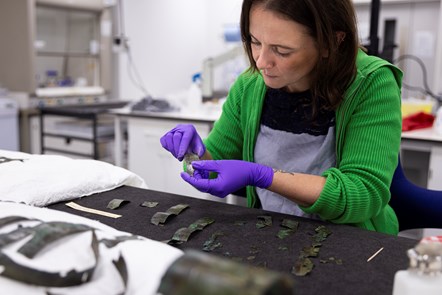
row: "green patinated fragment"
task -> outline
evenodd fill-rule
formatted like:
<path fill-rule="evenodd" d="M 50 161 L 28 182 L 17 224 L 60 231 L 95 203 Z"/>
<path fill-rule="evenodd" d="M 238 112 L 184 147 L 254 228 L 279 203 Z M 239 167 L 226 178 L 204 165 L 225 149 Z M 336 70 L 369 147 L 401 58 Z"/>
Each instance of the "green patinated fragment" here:
<path fill-rule="evenodd" d="M 277 237 L 281 239 L 283 239 L 287 237 L 295 231 L 292 229 L 282 229 L 278 231 Z"/>
<path fill-rule="evenodd" d="M 317 257 L 319 253 L 320 248 L 314 247 L 304 247 L 302 251 L 300 256 L 303 257 Z"/>
<path fill-rule="evenodd" d="M 200 160 L 200 159 L 197 154 L 189 153 L 185 155 L 183 160 L 185 171 L 191 176 L 193 176 L 194 172 L 194 169 L 191 162 Z"/>
<path fill-rule="evenodd" d="M 266 227 L 267 227 L 272 225 L 272 217 L 269 215 L 263 215 L 256 218 L 258 218 L 258 222 L 256 224 L 256 228 L 260 229 Z"/>
<path fill-rule="evenodd" d="M 294 220 L 287 219 L 283 219 L 281 225 L 282 226 L 290 229 L 297 230 L 299 226 L 299 222 Z"/>
<path fill-rule="evenodd" d="M 108 203 L 107 208 L 110 209 L 114 210 L 126 204 L 130 202 L 128 200 L 120 199 L 113 199 Z"/>
<path fill-rule="evenodd" d="M 51 243 L 62 238 L 73 234 L 82 232 L 92 230 L 92 228 L 88 226 L 80 224 L 76 224 L 61 222 L 48 222 L 40 224 L 33 228 L 33 235 L 32 239 L 19 248 L 18 252 L 24 255 L 29 258 L 33 258 L 36 254 L 46 246 Z"/>
<path fill-rule="evenodd" d="M 211 236 L 208 240 L 204 242 L 203 247 L 203 251 L 210 252 L 218 248 L 222 247 L 222 242 L 221 244 L 218 240 L 217 242 L 218 237 L 223 236 L 224 234 L 223 232 L 219 231 L 218 231 L 211 235 Z"/>
<path fill-rule="evenodd" d="M 174 215 L 178 215 L 184 210 L 190 206 L 187 204 L 179 204 L 169 208 L 166 212 L 157 212 L 153 215 L 151 219 L 151 223 L 155 225 L 164 224 L 169 217 L 169 216 Z"/>
<path fill-rule="evenodd" d="M 193 232 L 202 230 L 208 225 L 209 225 L 215 221 L 213 218 L 205 217 L 199 219 L 193 223 L 188 226 L 187 228 L 181 228 L 176 231 L 173 236 L 170 240 L 166 241 L 169 244 L 180 244 L 188 241 L 188 240 Z"/>
<path fill-rule="evenodd" d="M 160 202 L 156 202 L 146 201 L 141 204 L 140 205 L 140 206 L 145 207 L 152 208 L 156 207 L 159 203 Z"/>
<path fill-rule="evenodd" d="M 292 269 L 292 273 L 297 276 L 304 276 L 310 273 L 314 267 L 314 265 L 312 261 L 308 258 L 304 257 L 300 257 L 296 262 L 295 266 Z"/>

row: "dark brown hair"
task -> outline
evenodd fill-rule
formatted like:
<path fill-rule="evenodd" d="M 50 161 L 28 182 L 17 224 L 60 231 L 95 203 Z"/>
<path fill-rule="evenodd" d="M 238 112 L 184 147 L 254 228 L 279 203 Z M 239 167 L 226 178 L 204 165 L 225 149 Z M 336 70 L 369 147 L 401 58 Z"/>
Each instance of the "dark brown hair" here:
<path fill-rule="evenodd" d="M 253 58 L 251 46 L 251 37 L 249 28 L 250 22 L 250 12 L 253 7 L 260 5 L 265 9 L 276 13 L 285 19 L 291 20 L 305 26 L 310 34 L 316 42 L 319 50 L 323 49 L 328 50 L 328 57 L 320 57 L 316 65 L 311 91 L 313 96 L 313 118 L 318 113 L 317 105 L 324 105 L 320 100 L 325 100 L 325 107 L 332 109 L 336 109 L 343 99 L 344 93 L 353 80 L 356 74 L 356 58 L 359 45 L 357 30 L 355 11 L 351 0 L 243 0 L 240 22 L 242 40 L 251 66 L 249 70 L 254 71 L 259 71 Z M 337 32 L 344 32 L 345 38 L 338 38 Z"/>

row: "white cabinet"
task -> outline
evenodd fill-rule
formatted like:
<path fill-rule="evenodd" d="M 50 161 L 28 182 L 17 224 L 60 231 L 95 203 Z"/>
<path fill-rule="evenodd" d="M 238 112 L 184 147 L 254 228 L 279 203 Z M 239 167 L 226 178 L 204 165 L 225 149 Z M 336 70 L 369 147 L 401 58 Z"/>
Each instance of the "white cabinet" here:
<path fill-rule="evenodd" d="M 181 120 L 168 119 L 142 118 L 131 117 L 127 119 L 128 129 L 128 169 L 137 174 L 144 179 L 150 189 L 194 197 L 222 201 L 222 199 L 200 192 L 187 183 L 179 176 L 183 169 L 182 163 L 177 160 L 166 150 L 160 145 L 160 138 L 168 131 L 178 124 L 184 122 Z M 202 138 L 207 136 L 212 126 L 212 122 L 196 122 L 189 122 L 193 124 Z"/>
<path fill-rule="evenodd" d="M 442 146 L 436 146 L 436 145 L 431 148 L 430 162 L 429 169 L 428 188 L 430 189 L 437 190 L 441 190 L 442 192 Z"/>

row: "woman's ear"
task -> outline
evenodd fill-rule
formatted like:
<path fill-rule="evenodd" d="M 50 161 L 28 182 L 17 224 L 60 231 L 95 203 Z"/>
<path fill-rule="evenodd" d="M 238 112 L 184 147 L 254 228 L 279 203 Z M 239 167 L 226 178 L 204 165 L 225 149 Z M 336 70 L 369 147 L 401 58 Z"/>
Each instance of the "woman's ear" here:
<path fill-rule="evenodd" d="M 341 31 L 337 31 L 336 34 L 337 42 L 338 46 L 345 40 L 346 34 L 345 32 Z"/>
<path fill-rule="evenodd" d="M 337 31 L 335 34 L 336 39 L 337 43 L 337 47 L 345 40 L 346 34 L 345 32 L 341 31 Z M 322 51 L 321 49 L 321 54 L 322 58 L 328 58 L 329 56 L 329 50 L 327 49 L 323 49 Z"/>

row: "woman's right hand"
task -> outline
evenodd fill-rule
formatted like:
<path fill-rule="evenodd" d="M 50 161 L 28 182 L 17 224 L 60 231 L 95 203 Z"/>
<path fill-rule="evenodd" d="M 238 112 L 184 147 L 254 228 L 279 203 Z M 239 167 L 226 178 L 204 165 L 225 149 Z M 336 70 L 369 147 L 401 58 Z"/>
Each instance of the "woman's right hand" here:
<path fill-rule="evenodd" d="M 201 138 L 198 134 L 194 126 L 190 124 L 178 124 L 176 127 L 169 131 L 164 135 L 160 138 L 160 142 L 163 147 L 171 153 L 176 158 L 180 161 L 182 161 L 186 153 L 192 153 L 196 154 L 201 158 L 205 153 L 206 149 L 203 143 Z"/>

